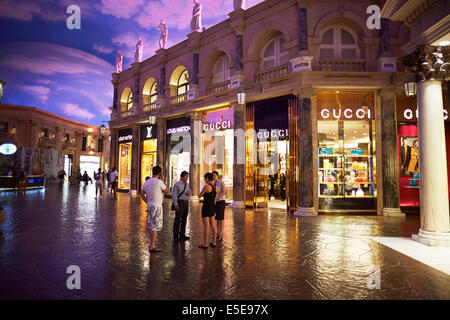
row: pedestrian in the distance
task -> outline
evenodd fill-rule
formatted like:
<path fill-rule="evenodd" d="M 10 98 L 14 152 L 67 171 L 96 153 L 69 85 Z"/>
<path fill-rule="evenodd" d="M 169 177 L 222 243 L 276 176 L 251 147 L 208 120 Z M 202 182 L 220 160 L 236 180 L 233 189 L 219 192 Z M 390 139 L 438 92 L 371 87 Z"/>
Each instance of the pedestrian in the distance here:
<path fill-rule="evenodd" d="M 191 190 L 189 185 L 187 182 L 189 178 L 189 172 L 183 171 L 180 176 L 180 180 L 176 182 L 174 186 L 173 185 L 172 196 L 173 204 L 175 208 L 175 215 L 173 227 L 173 237 L 174 241 L 184 241 L 191 239 L 185 234 L 186 228 L 187 219 L 189 211 L 189 197 L 191 194 Z"/>
<path fill-rule="evenodd" d="M 223 231 L 224 217 L 225 207 L 226 203 L 225 203 L 227 191 L 225 184 L 219 177 L 217 170 L 212 172 L 214 179 L 214 184 L 216 189 L 217 195 L 215 206 L 215 219 L 217 223 L 217 240 L 222 242 L 223 238 Z"/>
<path fill-rule="evenodd" d="M 214 209 L 216 197 L 216 193 L 214 185 L 214 178 L 212 173 L 209 172 L 204 175 L 205 185 L 202 190 L 198 196 L 199 198 L 204 197 L 202 209 L 203 233 L 203 243 L 198 246 L 199 248 L 204 249 L 208 249 L 209 234 L 209 227 L 211 227 L 213 234 L 212 242 L 209 243 L 212 247 L 216 247 L 216 241 L 217 233 L 216 224 L 214 218 Z"/>
<path fill-rule="evenodd" d="M 118 173 L 115 167 L 113 167 L 111 172 L 110 175 L 111 193 L 113 194 L 113 198 L 111 199 L 116 200 L 117 198 L 117 187 L 118 177 Z"/>
<path fill-rule="evenodd" d="M 95 195 L 95 199 L 97 199 L 97 195 L 99 189 L 100 191 L 100 196 L 102 196 L 103 178 L 102 172 L 100 167 L 98 170 L 99 171 L 94 173 L 95 184 L 96 186 Z"/>
<path fill-rule="evenodd" d="M 145 182 L 141 189 L 140 196 L 143 201 L 147 203 L 147 223 L 146 225 L 149 230 L 150 241 L 149 250 L 152 253 L 157 253 L 163 250 L 156 245 L 157 232 L 161 230 L 163 225 L 163 194 L 169 191 L 169 189 L 164 181 L 164 178 L 161 167 L 156 166 L 152 168 L 152 177 Z"/>

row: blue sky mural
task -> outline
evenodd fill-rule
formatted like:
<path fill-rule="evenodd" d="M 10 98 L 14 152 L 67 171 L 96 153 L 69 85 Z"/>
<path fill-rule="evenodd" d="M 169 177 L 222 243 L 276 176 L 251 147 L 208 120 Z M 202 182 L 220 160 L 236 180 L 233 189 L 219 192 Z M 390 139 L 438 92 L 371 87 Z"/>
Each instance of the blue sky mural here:
<path fill-rule="evenodd" d="M 165 20 L 169 28 L 167 48 L 183 40 L 190 31 L 190 24 L 193 0 L 52 0 L 1 0 L 0 5 L 0 79 L 7 82 L 2 102 L 37 107 L 83 122 L 100 125 L 102 120 L 109 120 L 109 108 L 112 104 L 113 89 L 110 80 L 114 69 L 116 50 L 121 50 L 124 56 L 123 69 L 128 68 L 134 59 L 134 49 L 139 36 L 144 42 L 144 59 L 152 56 L 159 47 L 158 43 L 160 32 L 157 27 L 161 19 Z M 232 10 L 234 0 L 200 0 L 202 7 L 202 23 L 207 28 L 226 19 Z M 66 25 L 68 5 L 77 4 L 81 10 L 81 30 L 69 30 Z M 246 0 L 246 7 L 248 8 L 264 0 Z"/>

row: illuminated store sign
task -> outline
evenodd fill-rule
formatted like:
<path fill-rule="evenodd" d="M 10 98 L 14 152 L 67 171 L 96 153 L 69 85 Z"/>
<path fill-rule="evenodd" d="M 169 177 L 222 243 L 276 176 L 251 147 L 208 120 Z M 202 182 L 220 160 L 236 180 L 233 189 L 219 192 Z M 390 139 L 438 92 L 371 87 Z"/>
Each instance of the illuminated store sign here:
<path fill-rule="evenodd" d="M 143 140 L 156 139 L 157 137 L 157 125 L 155 124 L 151 124 L 153 125 L 142 125 L 140 130 L 141 130 L 140 138 Z"/>
<path fill-rule="evenodd" d="M 204 131 L 207 132 L 205 131 L 223 130 L 232 129 L 233 127 L 232 122 L 230 121 L 222 121 L 224 122 L 208 123 L 204 124 L 203 127 Z"/>
<path fill-rule="evenodd" d="M 133 136 L 132 129 L 123 129 L 125 130 L 120 130 L 118 133 L 118 142 L 121 143 L 130 142 L 133 140 Z"/>
<path fill-rule="evenodd" d="M 408 108 L 403 111 L 403 115 L 406 120 L 417 120 L 419 116 L 418 114 L 418 110 L 415 111 L 415 112 L 411 109 Z M 446 120 L 448 119 L 448 112 L 445 108 L 443 111 L 443 119 Z"/>
<path fill-rule="evenodd" d="M 349 108 L 341 109 L 335 109 L 323 108 L 320 112 L 320 116 L 321 116 L 323 120 L 329 119 L 332 120 L 338 120 L 343 118 L 346 119 L 371 119 L 371 111 L 372 110 L 368 109 L 359 108 L 355 110 Z"/>
<path fill-rule="evenodd" d="M 169 134 L 179 133 L 182 132 L 189 132 L 191 130 L 190 126 L 180 126 L 182 127 L 174 128 L 168 128 L 166 133 Z"/>
<path fill-rule="evenodd" d="M 269 131 L 267 130 L 260 130 L 257 134 L 257 138 L 260 139 L 265 139 L 274 138 L 283 139 L 289 136 L 288 131 L 288 129 L 273 129 Z"/>
<path fill-rule="evenodd" d="M 0 153 L 4 155 L 10 155 L 14 154 L 17 150 L 17 148 L 15 144 L 9 143 L 5 143 L 0 146 Z"/>

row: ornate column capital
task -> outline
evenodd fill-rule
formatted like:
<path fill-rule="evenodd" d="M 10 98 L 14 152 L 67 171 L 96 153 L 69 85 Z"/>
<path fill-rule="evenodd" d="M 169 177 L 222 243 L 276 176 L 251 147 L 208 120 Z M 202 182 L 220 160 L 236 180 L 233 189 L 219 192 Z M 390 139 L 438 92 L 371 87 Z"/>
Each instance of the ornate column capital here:
<path fill-rule="evenodd" d="M 399 88 L 395 87 L 391 86 L 393 87 L 384 87 L 379 90 L 379 95 L 381 96 L 385 96 L 389 97 L 390 96 L 395 97 L 397 94 L 399 90 Z"/>
<path fill-rule="evenodd" d="M 418 81 L 450 79 L 450 46 L 442 46 L 444 47 L 437 46 L 421 45 L 412 53 L 401 58 L 400 60 L 407 71 L 414 73 L 417 83 Z"/>

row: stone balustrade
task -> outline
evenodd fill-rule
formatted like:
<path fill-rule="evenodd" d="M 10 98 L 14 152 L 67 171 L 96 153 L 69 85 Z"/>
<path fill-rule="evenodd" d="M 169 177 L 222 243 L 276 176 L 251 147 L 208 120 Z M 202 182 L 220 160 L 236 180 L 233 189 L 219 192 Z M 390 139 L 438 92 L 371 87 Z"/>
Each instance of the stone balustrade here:
<path fill-rule="evenodd" d="M 337 60 L 333 59 L 321 59 L 319 62 L 319 71 L 325 71 L 329 72 L 334 71 L 359 72 L 365 71 L 365 60 L 361 59 L 341 59 Z"/>
<path fill-rule="evenodd" d="M 231 81 L 229 80 L 215 84 L 212 85 L 206 88 L 206 95 L 209 95 L 224 92 L 230 90 L 231 86 Z"/>
<path fill-rule="evenodd" d="M 170 103 L 173 104 L 177 104 L 183 102 L 187 100 L 187 92 L 185 93 L 171 97 L 170 99 Z"/>
<path fill-rule="evenodd" d="M 254 82 L 260 82 L 264 81 L 281 77 L 287 75 L 289 72 L 288 64 L 286 64 L 275 67 L 256 73 L 254 77 Z"/>

